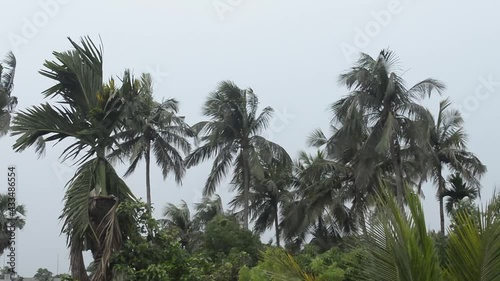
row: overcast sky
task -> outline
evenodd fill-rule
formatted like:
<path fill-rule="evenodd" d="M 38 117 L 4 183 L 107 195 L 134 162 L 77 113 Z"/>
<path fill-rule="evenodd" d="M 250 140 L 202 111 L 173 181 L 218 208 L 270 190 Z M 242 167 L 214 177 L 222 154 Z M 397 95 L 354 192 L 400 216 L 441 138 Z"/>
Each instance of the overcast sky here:
<path fill-rule="evenodd" d="M 499 119 L 500 66 L 498 62 L 500 20 L 497 13 L 500 5 L 494 1 L 469 2 L 463 1 L 418 1 L 402 0 L 378 1 L 220 0 L 134 0 L 79 1 L 73 0 L 42 0 L 38 1 L 3 1 L 0 47 L 0 55 L 13 50 L 18 60 L 14 94 L 19 100 L 18 110 L 43 102 L 41 92 L 53 83 L 37 73 L 45 59 L 52 59 L 52 50 L 65 51 L 70 46 L 66 38 L 89 35 L 97 42 L 102 37 L 106 78 L 115 77 L 128 67 L 137 75 L 150 71 L 155 79 L 155 95 L 158 99 L 174 97 L 180 101 L 181 112 L 190 124 L 201 121 L 201 106 L 206 96 L 223 80 L 232 80 L 242 88 L 252 87 L 260 99 L 262 107 L 270 105 L 278 112 L 271 127 L 264 135 L 285 147 L 294 158 L 305 146 L 306 137 L 315 128 L 327 129 L 330 117 L 326 107 L 348 92 L 337 85 L 337 76 L 351 65 L 356 53 L 365 52 L 375 57 L 381 49 L 389 47 L 399 55 L 408 85 L 429 77 L 440 79 L 449 86 L 444 96 L 434 98 L 424 103 L 435 110 L 440 99 L 450 96 L 455 106 L 461 108 L 466 118 L 466 128 L 470 136 L 469 147 L 488 166 L 489 172 L 483 179 L 483 202 L 491 195 L 498 179 L 493 175 L 498 168 L 499 147 L 497 141 L 500 134 L 496 124 Z M 68 272 L 69 265 L 65 237 L 60 235 L 61 224 L 58 219 L 63 205 L 64 186 L 75 170 L 59 162 L 58 157 L 64 146 L 48 147 L 46 156 L 38 160 L 33 148 L 21 153 L 14 153 L 11 148 L 15 138 L 3 137 L 0 141 L 0 165 L 4 171 L 8 165 L 15 164 L 19 172 L 18 200 L 26 205 L 28 210 L 27 225 L 18 235 L 18 271 L 23 276 L 32 276 L 40 266 L 55 272 Z M 211 163 L 207 163 L 188 171 L 181 188 L 170 179 L 163 181 L 159 168 L 152 168 L 152 195 L 158 216 L 166 202 L 179 203 L 181 199 L 189 203 L 198 202 Z M 439 215 L 432 185 L 426 185 L 424 192 L 428 199 L 424 202 L 429 227 L 438 229 Z M 125 180 L 138 196 L 145 197 L 144 166 L 140 166 L 136 173 Z M 224 183 L 218 190 L 226 203 L 231 199 Z M 6 174 L 2 175 L 0 190 L 6 191 Z M 119 165 L 118 169 L 122 174 L 125 168 Z"/>

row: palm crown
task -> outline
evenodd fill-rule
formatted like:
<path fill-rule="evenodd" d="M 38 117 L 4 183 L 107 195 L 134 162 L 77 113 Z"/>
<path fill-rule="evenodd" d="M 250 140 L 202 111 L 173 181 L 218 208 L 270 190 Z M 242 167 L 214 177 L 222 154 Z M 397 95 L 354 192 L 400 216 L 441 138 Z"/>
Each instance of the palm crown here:
<path fill-rule="evenodd" d="M 22 111 L 14 118 L 12 129 L 14 136 L 19 136 L 13 147 L 18 152 L 36 144 L 36 151 L 41 155 L 47 142 L 59 142 L 66 139 L 72 139 L 73 143 L 62 152 L 63 161 L 69 158 L 75 159 L 80 166 L 67 186 L 64 208 L 61 217 L 64 221 L 63 232 L 67 234 L 71 257 L 72 276 L 83 281 L 88 280 L 83 261 L 82 251 L 87 249 L 91 250 L 98 269 L 92 280 L 109 280 L 108 262 L 112 252 L 118 248 L 122 240 L 122 234 L 117 223 L 117 206 L 120 201 L 135 199 L 130 190 L 106 159 L 106 154 L 113 144 L 117 144 L 117 133 L 123 122 L 124 106 L 132 102 L 137 95 L 137 85 L 126 70 L 122 85 L 119 89 L 111 79 L 107 84 L 103 84 L 102 61 L 102 53 L 89 38 L 84 38 L 80 45 L 69 39 L 74 50 L 63 52 L 54 52 L 57 61 L 46 61 L 44 65 L 46 69 L 39 71 L 42 75 L 53 80 L 57 83 L 42 93 L 47 98 L 58 98 L 58 105 L 46 103 Z"/>
<path fill-rule="evenodd" d="M 185 173 L 185 167 L 182 152 L 186 154 L 190 151 L 191 145 L 187 139 L 192 133 L 190 128 L 185 122 L 183 117 L 177 115 L 179 110 L 178 101 L 174 99 L 170 99 L 160 102 L 156 102 L 153 97 L 152 80 L 151 75 L 144 73 L 138 83 L 139 95 L 135 101 L 127 106 L 124 114 L 126 118 L 121 132 L 118 134 L 120 142 L 115 151 L 109 156 L 112 158 L 126 156 L 130 159 L 130 165 L 125 174 L 127 176 L 134 172 L 139 162 L 144 158 L 146 162 L 146 180 L 147 202 L 149 207 L 151 203 L 150 170 L 150 164 L 151 154 L 156 158 L 156 162 L 160 167 L 164 179 L 171 173 L 173 173 L 177 182 L 180 184 Z"/>
<path fill-rule="evenodd" d="M 402 149 L 425 142 L 427 129 L 431 121 L 426 108 L 419 104 L 417 100 L 431 94 L 434 89 L 440 93 L 445 87 L 441 82 L 433 79 L 426 79 L 407 89 L 405 82 L 397 72 L 398 68 L 398 60 L 392 51 L 382 50 L 377 58 L 373 58 L 366 54 L 362 54 L 356 65 L 349 71 L 339 77 L 339 82 L 347 87 L 352 92 L 332 105 L 332 110 L 335 119 L 343 125 L 345 133 L 354 132 L 360 132 L 359 127 L 364 124 L 369 131 L 369 135 L 360 150 L 357 159 L 360 169 L 356 169 L 356 178 L 357 184 L 367 184 L 369 179 L 381 158 L 390 160 L 395 177 L 396 194 L 399 202 L 402 207 L 404 195 L 403 181 L 405 176 L 402 164 Z"/>
<path fill-rule="evenodd" d="M 465 182 L 473 188 L 479 189 L 480 185 L 479 180 L 486 171 L 486 166 L 482 164 L 478 157 L 467 149 L 467 135 L 463 128 L 464 121 L 461 116 L 460 112 L 451 108 L 451 102 L 447 99 L 441 101 L 437 117 L 432 123 L 428 145 L 424 148 L 424 153 L 429 154 L 425 157 L 431 165 L 427 165 L 422 174 L 425 179 L 430 177 L 437 186 L 437 196 L 440 206 L 440 215 L 441 231 L 444 235 L 444 217 L 443 194 L 445 191 L 445 179 L 443 174 L 445 167 L 462 175 Z"/>
<path fill-rule="evenodd" d="M 245 198 L 244 215 L 244 225 L 248 228 L 248 204 L 250 188 L 250 180 L 252 175 L 262 176 L 263 172 L 261 164 L 262 158 L 276 157 L 285 161 L 291 161 L 285 150 L 278 145 L 265 139 L 259 135 L 267 127 L 272 116 L 273 108 L 265 107 L 259 115 L 257 111 L 259 102 L 252 89 L 240 89 L 233 82 L 224 81 L 219 86 L 217 90 L 209 95 L 203 108 L 203 114 L 211 119 L 209 121 L 201 122 L 193 126 L 200 136 L 199 140 L 202 145 L 194 150 L 186 159 L 186 166 L 191 167 L 215 155 L 214 162 L 203 191 L 204 195 L 212 195 L 215 191 L 216 187 L 227 173 L 230 167 L 234 166 L 234 182 L 239 176 L 242 183 L 243 193 Z"/>

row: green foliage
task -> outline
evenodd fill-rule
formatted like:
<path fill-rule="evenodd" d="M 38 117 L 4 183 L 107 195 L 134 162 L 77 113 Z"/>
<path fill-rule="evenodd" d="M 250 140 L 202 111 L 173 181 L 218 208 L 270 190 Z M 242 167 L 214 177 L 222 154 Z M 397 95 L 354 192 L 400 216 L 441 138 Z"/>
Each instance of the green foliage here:
<path fill-rule="evenodd" d="M 70 277 L 72 276 L 68 274 L 58 274 L 53 277 L 55 278 L 60 278 L 61 280 L 62 281 L 74 281 L 74 279 Z"/>
<path fill-rule="evenodd" d="M 364 239 L 363 244 L 368 252 L 367 260 L 357 266 L 362 267 L 365 274 L 357 280 L 398 281 L 409 280 L 420 281 L 426 281 L 441 280 L 441 269 L 439 265 L 439 257 L 433 240 L 427 231 L 423 209 L 417 196 L 412 194 L 407 196 L 408 206 L 408 211 L 402 211 L 391 193 L 385 191 L 378 199 L 378 213 L 374 220 L 369 223 L 368 235 Z"/>
<path fill-rule="evenodd" d="M 206 231 L 202 237 L 202 247 L 199 252 L 189 253 L 181 244 L 182 240 L 179 232 L 172 228 L 162 228 L 158 221 L 154 220 L 146 210 L 146 205 L 139 203 L 129 203 L 120 205 L 119 212 L 132 213 L 137 217 L 136 235 L 132 235 L 124 245 L 123 249 L 113 256 L 113 267 L 116 275 L 129 280 L 138 280 L 162 281 L 166 280 L 191 281 L 230 281 L 237 280 L 238 273 L 241 267 L 254 265 L 257 261 L 257 255 L 260 245 L 259 238 L 247 230 L 242 229 L 233 217 L 218 216 L 207 224 Z"/>
<path fill-rule="evenodd" d="M 177 237 L 177 233 L 172 233 L 160 228 L 159 223 L 151 217 L 150 213 L 146 209 L 147 205 L 140 203 L 129 203 L 120 205 L 119 212 L 130 213 L 137 215 L 137 225 L 135 234 L 130 237 L 124 244 L 122 249 L 112 257 L 112 262 L 114 271 L 117 276 L 122 276 L 130 280 L 182 280 L 189 271 L 188 262 L 189 257 L 187 253 L 181 246 Z"/>
<path fill-rule="evenodd" d="M 449 213 L 450 217 L 450 229 L 454 230 L 460 223 L 460 217 L 465 215 L 466 216 L 470 216 L 471 219 L 475 220 L 477 225 L 479 225 L 480 210 L 473 200 L 467 199 L 463 199 L 456 203 Z M 491 201 L 494 202 L 496 201 Z"/>
<path fill-rule="evenodd" d="M 262 253 L 260 262 L 253 268 L 244 267 L 240 270 L 239 281 L 246 281 L 275 280 L 309 280 L 316 280 L 323 281 L 337 280 L 339 281 L 346 280 L 352 281 L 357 280 L 355 276 L 359 276 L 356 272 L 355 266 L 359 263 L 362 252 L 360 248 L 353 249 L 349 251 L 343 251 L 337 248 L 333 248 L 321 254 L 319 254 L 316 248 L 308 244 L 303 251 L 303 252 L 293 257 L 288 254 L 279 248 L 268 248 Z"/>
<path fill-rule="evenodd" d="M 455 173 L 454 175 L 450 176 L 448 180 L 451 186 L 445 189 L 442 195 L 445 198 L 447 198 L 446 207 L 446 211 L 449 215 L 452 212 L 454 207 L 463 200 L 466 199 L 474 201 L 478 197 L 479 193 L 479 186 L 469 186 L 462 178 L 459 173 Z"/>
<path fill-rule="evenodd" d="M 443 267 L 446 265 L 447 261 L 447 253 L 446 253 L 448 246 L 448 237 L 444 235 L 440 232 L 431 231 L 429 234 L 430 236 L 434 241 L 435 246 L 440 262 L 440 266 Z"/>
<path fill-rule="evenodd" d="M 500 276 L 500 222 L 498 212 L 499 197 L 495 194 L 486 208 L 477 214 L 466 212 L 457 214 L 454 229 L 450 232 L 447 250 L 447 261 L 445 271 L 446 280 L 463 281 L 488 281 L 499 280 Z"/>
<path fill-rule="evenodd" d="M 268 275 L 259 266 L 251 268 L 251 269 L 246 266 L 245 266 L 240 269 L 239 274 L 239 281 L 268 281 L 270 280 Z"/>
<path fill-rule="evenodd" d="M 364 253 L 361 247 L 341 249 L 337 247 L 332 248 L 325 252 L 319 253 L 316 247 L 308 245 L 305 248 L 303 252 L 297 255 L 296 259 L 307 271 L 315 275 L 318 280 L 357 280 L 356 277 L 359 276 L 359 270 L 357 266 L 364 257 Z"/>
<path fill-rule="evenodd" d="M 244 229 L 240 226 L 234 217 L 218 215 L 211 221 L 207 225 L 205 232 L 202 237 L 203 244 L 203 250 L 209 257 L 215 261 L 220 261 L 232 253 L 239 252 L 244 252 L 248 254 L 250 258 L 251 264 L 256 264 L 258 260 L 258 255 L 261 245 L 259 237 Z"/>
<path fill-rule="evenodd" d="M 38 281 L 52 281 L 54 276 L 52 275 L 54 274 L 47 269 L 45 268 L 39 268 L 34 276 L 34 280 L 35 279 Z"/>
<path fill-rule="evenodd" d="M 16 66 L 16 59 L 13 53 L 9 52 L 6 57 L 0 65 L 0 137 L 5 136 L 9 132 L 11 116 L 14 109 L 17 105 L 18 101 L 17 97 L 11 95 L 13 89 Z"/>

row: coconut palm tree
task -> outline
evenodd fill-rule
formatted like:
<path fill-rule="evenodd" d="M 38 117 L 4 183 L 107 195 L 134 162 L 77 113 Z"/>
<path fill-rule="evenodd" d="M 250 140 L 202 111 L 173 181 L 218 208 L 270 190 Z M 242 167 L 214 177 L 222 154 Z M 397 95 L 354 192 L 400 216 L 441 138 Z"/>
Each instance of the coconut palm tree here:
<path fill-rule="evenodd" d="M 194 220 L 197 225 L 203 230 L 206 224 L 217 216 L 225 214 L 223 203 L 221 198 L 218 194 L 214 194 L 213 198 L 207 197 L 203 197 L 201 202 L 194 204 L 194 208 L 196 212 L 194 216 Z"/>
<path fill-rule="evenodd" d="M 164 180 L 173 171 L 176 182 L 181 183 L 185 172 L 184 161 L 180 151 L 186 154 L 189 153 L 191 146 L 187 138 L 192 135 L 188 125 L 184 122 L 184 117 L 178 116 L 178 101 L 174 99 L 169 99 L 160 103 L 155 101 L 152 94 L 152 79 L 150 74 L 143 74 L 140 80 L 140 96 L 135 103 L 127 107 L 127 119 L 123 131 L 120 135 L 122 140 L 117 149 L 112 155 L 118 157 L 124 155 L 129 156 L 131 163 L 124 176 L 127 176 L 134 172 L 139 162 L 144 158 L 146 165 L 146 183 L 147 203 L 150 208 L 151 204 L 150 164 L 152 152 L 156 159 L 156 162 L 161 168 Z"/>
<path fill-rule="evenodd" d="M 480 185 L 479 179 L 487 170 L 486 166 L 471 152 L 467 148 L 467 135 L 463 128 L 463 120 L 459 111 L 450 108 L 451 103 L 448 98 L 440 102 L 439 112 L 435 121 L 433 120 L 426 150 L 428 154 L 428 163 L 432 165 L 427 165 L 428 169 L 424 177 L 430 177 L 438 188 L 436 197 L 439 201 L 440 215 L 440 230 L 443 235 L 445 230 L 444 219 L 444 213 L 443 194 L 445 191 L 445 179 L 443 175 L 445 168 L 460 173 L 467 184 L 472 188 L 479 189 Z"/>
<path fill-rule="evenodd" d="M 5 194 L 0 194 L 0 251 L 0 255 L 4 254 L 4 250 L 10 247 L 11 245 L 10 237 L 12 232 L 18 229 L 23 229 L 26 223 L 25 219 L 26 213 L 26 209 L 24 205 L 20 204 L 16 204 L 14 209 L 12 209 L 12 199 L 9 195 Z"/>
<path fill-rule="evenodd" d="M 351 92 L 332 105 L 331 109 L 334 115 L 334 119 L 344 125 L 344 131 L 357 131 L 356 126 L 365 123 L 365 127 L 369 129 L 369 134 L 360 151 L 358 160 L 363 169 L 356 169 L 356 180 L 367 182 L 371 180 L 364 175 L 373 175 L 381 156 L 391 161 L 394 177 L 398 204 L 402 208 L 404 201 L 404 184 L 405 176 L 402 161 L 402 150 L 414 142 L 418 144 L 424 140 L 426 130 L 431 122 L 426 109 L 416 101 L 436 90 L 440 93 L 445 87 L 441 82 L 433 79 L 426 79 L 409 88 L 406 87 L 405 82 L 398 72 L 398 60 L 393 52 L 389 50 L 382 50 L 376 59 L 366 54 L 362 54 L 354 67 L 339 77 L 339 82 L 347 87 Z M 360 111 L 361 114 L 352 114 Z"/>
<path fill-rule="evenodd" d="M 292 184 L 292 162 L 282 162 L 278 159 L 272 159 L 267 163 L 262 163 L 264 174 L 262 178 L 252 177 L 252 187 L 250 193 L 250 202 L 249 206 L 252 220 L 254 221 L 254 233 L 261 234 L 268 229 L 274 226 L 275 232 L 276 245 L 280 248 L 280 236 L 281 232 L 280 225 L 281 214 L 280 210 L 286 202 L 292 199 L 290 188 Z M 244 198 L 240 192 L 229 204 L 235 208 L 244 205 Z"/>
<path fill-rule="evenodd" d="M 203 107 L 203 114 L 208 117 L 209 121 L 200 122 L 192 127 L 198 134 L 201 145 L 192 152 L 186 159 L 186 164 L 188 168 L 193 166 L 212 157 L 215 157 L 211 171 L 206 181 L 203 194 L 210 196 L 215 192 L 217 186 L 232 166 L 234 168 L 233 175 L 241 178 L 244 199 L 243 216 L 244 227 L 248 228 L 249 213 L 250 183 L 252 175 L 262 176 L 263 172 L 260 162 L 262 158 L 276 157 L 285 161 L 290 161 L 287 153 L 282 147 L 266 139 L 259 135 L 268 125 L 273 113 L 273 108 L 265 107 L 259 115 L 257 111 L 259 102 L 252 89 L 241 89 L 232 82 L 225 81 L 220 83 L 216 91 L 209 95 Z"/>
<path fill-rule="evenodd" d="M 295 163 L 293 173 L 294 183 L 293 198 L 284 205 L 282 226 L 287 242 L 306 236 L 311 233 L 319 244 L 326 241 L 337 241 L 342 234 L 349 233 L 356 230 L 357 218 L 355 206 L 349 209 L 345 203 L 350 202 L 356 205 L 352 195 L 353 190 L 351 177 L 339 163 L 326 158 L 326 153 L 320 150 L 314 155 L 310 155 L 304 152 L 300 153 L 299 160 Z"/>
<path fill-rule="evenodd" d="M 16 59 L 13 53 L 9 52 L 6 58 L 2 64 L 0 64 L 0 137 L 5 135 L 8 133 L 10 126 L 11 114 L 18 102 L 16 97 L 11 95 L 13 90 L 15 73 L 16 67 Z"/>
<path fill-rule="evenodd" d="M 448 178 L 448 181 L 451 187 L 446 187 L 442 194 L 443 198 L 447 198 L 446 207 L 445 206 L 446 211 L 449 215 L 452 213 L 455 206 L 457 204 L 465 198 L 467 198 L 470 200 L 474 200 L 478 197 L 479 193 L 479 189 L 477 187 L 469 186 L 465 183 L 459 173 L 455 173 Z"/>
<path fill-rule="evenodd" d="M 63 231 L 68 237 L 68 246 L 70 250 L 70 265 L 73 278 L 83 281 L 89 280 L 85 268 L 82 252 L 90 249 L 97 268 L 92 280 L 109 281 L 112 274 L 109 265 L 111 254 L 120 248 L 123 240 L 130 234 L 126 231 L 137 231 L 132 217 L 118 215 L 117 208 L 121 201 L 136 201 L 129 188 L 116 172 L 107 159 L 107 151 L 118 142 L 116 135 L 124 120 L 124 104 L 133 103 L 138 91 L 136 84 L 127 70 L 124 74 L 121 87 L 117 87 L 112 79 L 107 83 L 103 83 L 102 52 L 89 38 L 83 38 L 79 45 L 70 39 L 73 49 L 66 52 L 54 52 L 55 60 L 44 62 L 44 68 L 40 72 L 43 76 L 55 81 L 55 85 L 42 92 L 45 98 L 57 99 L 58 104 L 45 103 L 29 108 L 17 114 L 13 121 L 12 134 L 18 137 L 13 147 L 18 152 L 35 145 L 38 153 L 42 156 L 47 142 L 59 142 L 70 139 L 74 142 L 65 148 L 61 156 L 63 160 L 74 159 L 79 166 L 73 178 L 68 182 L 63 211 L 60 218 L 64 221 Z"/>
<path fill-rule="evenodd" d="M 162 219 L 158 220 L 164 227 L 174 229 L 179 232 L 182 246 L 191 252 L 197 249 L 200 245 L 199 236 L 206 225 L 206 224 L 219 215 L 223 215 L 224 211 L 222 201 L 219 195 L 216 194 L 213 198 L 207 197 L 203 197 L 201 202 L 194 204 L 194 208 L 196 212 L 192 215 L 189 207 L 183 199 L 179 206 L 169 203 L 164 207 Z"/>
<path fill-rule="evenodd" d="M 192 246 L 191 244 L 193 241 L 194 236 L 198 231 L 197 225 L 195 223 L 192 219 L 190 210 L 186 202 L 183 199 L 178 207 L 170 202 L 166 205 L 163 211 L 163 218 L 159 220 L 165 227 L 175 229 L 179 232 L 180 242 L 183 247 L 187 249 Z"/>

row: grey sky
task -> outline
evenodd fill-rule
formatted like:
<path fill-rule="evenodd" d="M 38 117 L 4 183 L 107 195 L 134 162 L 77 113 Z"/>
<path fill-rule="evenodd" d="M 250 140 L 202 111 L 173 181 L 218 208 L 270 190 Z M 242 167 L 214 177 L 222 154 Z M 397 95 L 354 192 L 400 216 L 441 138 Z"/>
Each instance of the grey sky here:
<path fill-rule="evenodd" d="M 279 114 L 271 129 L 265 135 L 286 148 L 292 156 L 305 147 L 306 135 L 316 127 L 327 128 L 330 117 L 326 106 L 345 94 L 346 90 L 337 86 L 337 76 L 353 64 L 349 51 L 363 51 L 375 56 L 382 48 L 391 47 L 400 58 L 407 82 L 411 84 L 428 77 L 440 79 L 448 85 L 446 93 L 466 113 L 466 128 L 470 136 L 469 146 L 488 167 L 489 172 L 483 179 L 483 201 L 490 196 L 495 185 L 499 147 L 496 143 L 500 135 L 494 124 L 499 118 L 500 67 L 496 58 L 500 45 L 498 35 L 500 3 L 492 1 L 471 2 L 459 1 L 412 1 L 408 0 L 372 1 L 227 0 L 113 1 L 40 0 L 36 1 L 2 1 L 0 56 L 13 49 L 18 60 L 14 94 L 19 98 L 19 110 L 42 102 L 41 92 L 52 84 L 37 73 L 45 59 L 52 59 L 52 50 L 68 50 L 67 35 L 75 39 L 88 34 L 97 42 L 100 34 L 104 45 L 105 72 L 107 77 L 120 75 L 126 67 L 138 74 L 151 71 L 155 79 L 155 95 L 158 99 L 174 97 L 181 102 L 181 113 L 187 116 L 187 122 L 194 123 L 201 120 L 200 109 L 206 95 L 222 80 L 232 80 L 241 87 L 252 87 L 264 106 L 272 106 Z M 10 164 L 17 165 L 19 172 L 18 200 L 27 205 L 28 217 L 26 228 L 18 234 L 19 253 L 18 265 L 21 276 L 32 276 L 38 267 L 45 267 L 56 273 L 59 254 L 59 273 L 68 271 L 68 254 L 58 217 L 61 213 L 64 185 L 75 171 L 57 161 L 63 145 L 48 148 L 46 156 L 38 161 L 33 148 L 20 154 L 10 150 L 15 138 L 0 138 L 2 172 Z M 179 187 L 170 179 L 164 182 L 157 167 L 152 170 L 153 201 L 159 214 L 166 202 L 179 203 L 182 198 L 190 204 L 199 200 L 210 163 L 188 170 L 183 186 Z M 439 222 L 433 186 L 427 185 L 424 191 L 427 196 L 425 206 L 429 227 L 438 228 Z M 145 197 L 143 165 L 126 181 L 138 196 Z M 218 191 L 226 203 L 231 199 L 224 183 Z M 425 103 L 436 110 L 440 98 L 436 97 Z M 6 191 L 6 174 L 0 176 L 0 191 Z M 44 10 L 40 3 L 55 3 L 50 10 Z M 33 24 L 36 30 L 29 30 L 27 22 Z M 122 174 L 125 168 L 119 165 L 118 169 Z"/>

